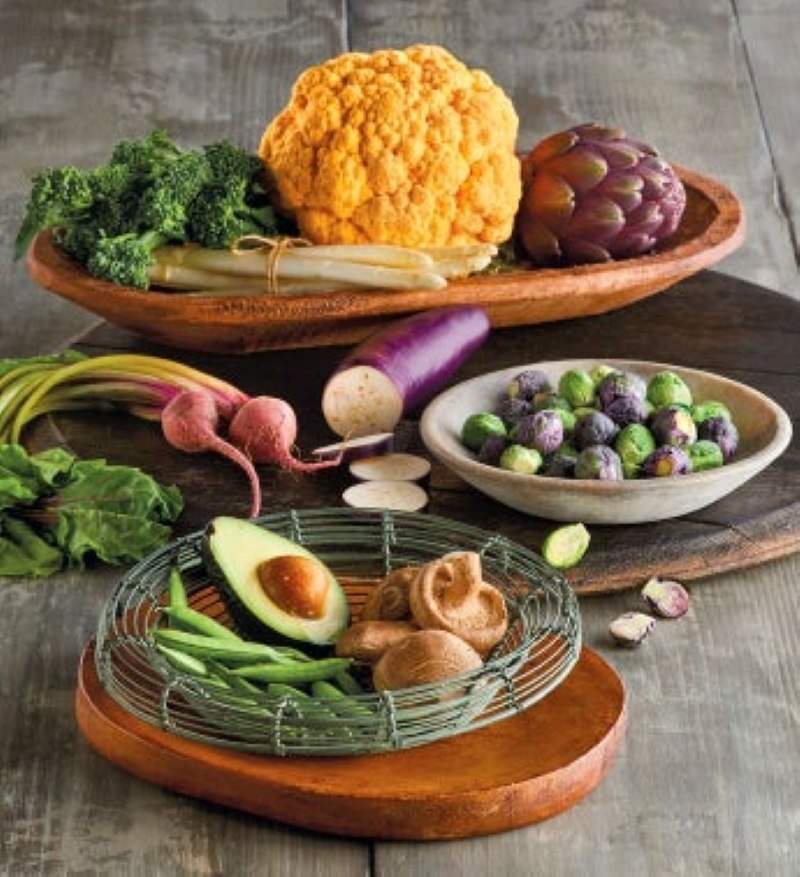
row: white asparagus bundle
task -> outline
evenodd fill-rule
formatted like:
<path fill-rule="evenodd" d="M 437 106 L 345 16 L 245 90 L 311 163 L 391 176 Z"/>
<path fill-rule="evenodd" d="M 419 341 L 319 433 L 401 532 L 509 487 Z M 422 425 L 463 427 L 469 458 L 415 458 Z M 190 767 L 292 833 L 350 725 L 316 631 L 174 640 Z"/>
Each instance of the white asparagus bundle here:
<path fill-rule="evenodd" d="M 235 251 L 215 250 L 191 246 L 164 246 L 155 251 L 155 263 L 148 272 L 152 285 L 196 295 L 252 295 L 273 293 L 291 295 L 340 289 L 373 288 L 396 290 L 432 290 L 445 288 L 450 277 L 466 276 L 487 266 L 498 249 L 491 244 L 417 249 L 377 244 L 373 245 L 283 246 L 278 253 L 266 246 Z"/>

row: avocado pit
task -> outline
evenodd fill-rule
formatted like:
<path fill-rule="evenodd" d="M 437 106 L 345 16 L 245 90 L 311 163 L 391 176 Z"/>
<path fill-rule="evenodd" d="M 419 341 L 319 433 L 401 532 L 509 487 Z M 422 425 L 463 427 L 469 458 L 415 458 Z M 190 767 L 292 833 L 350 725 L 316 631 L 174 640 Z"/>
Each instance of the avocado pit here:
<path fill-rule="evenodd" d="M 312 559 L 296 555 L 279 555 L 264 560 L 257 566 L 256 573 L 259 582 L 268 598 L 283 611 L 295 617 L 306 619 L 318 619 L 324 616 L 330 584 L 321 566 Z"/>

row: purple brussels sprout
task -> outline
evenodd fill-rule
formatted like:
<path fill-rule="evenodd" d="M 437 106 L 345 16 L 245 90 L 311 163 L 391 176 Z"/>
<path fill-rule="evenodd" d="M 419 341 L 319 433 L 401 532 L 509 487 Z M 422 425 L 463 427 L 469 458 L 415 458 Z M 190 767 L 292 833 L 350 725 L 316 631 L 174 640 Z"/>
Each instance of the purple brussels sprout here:
<path fill-rule="evenodd" d="M 683 447 L 694 442 L 698 437 L 697 427 L 688 409 L 676 406 L 670 406 L 656 410 L 652 415 L 649 426 L 657 444 Z"/>
<path fill-rule="evenodd" d="M 513 433 L 513 441 L 530 448 L 534 448 L 544 454 L 549 454 L 555 451 L 562 443 L 564 439 L 564 428 L 561 418 L 553 411 L 539 411 L 522 419 L 517 426 Z"/>
<path fill-rule="evenodd" d="M 575 478 L 580 479 L 605 480 L 623 480 L 623 475 L 621 461 L 619 455 L 612 449 L 605 445 L 592 445 L 581 450 L 576 459 L 575 466 Z"/>
<path fill-rule="evenodd" d="M 615 397 L 604 409 L 604 413 L 620 427 L 635 423 L 640 424 L 646 422 L 648 415 L 648 407 L 645 401 L 636 395 Z"/>
<path fill-rule="evenodd" d="M 515 425 L 525 416 L 533 412 L 532 404 L 528 401 L 520 397 L 506 397 L 499 402 L 495 412 L 503 421 L 509 429 Z"/>
<path fill-rule="evenodd" d="M 512 398 L 521 398 L 530 401 L 537 394 L 541 392 L 549 392 L 551 388 L 549 377 L 542 371 L 533 369 L 529 369 L 522 372 L 515 376 L 508 385 L 507 392 L 508 396 Z"/>
<path fill-rule="evenodd" d="M 597 399 L 601 409 L 605 411 L 614 400 L 621 397 L 635 396 L 642 400 L 646 399 L 646 384 L 641 378 L 629 372 L 615 371 L 603 378 L 597 388 Z"/>
<path fill-rule="evenodd" d="M 667 477 L 687 474 L 692 471 L 692 463 L 686 451 L 676 445 L 664 445 L 658 448 L 647 457 L 642 465 L 641 473 L 645 477 Z"/>
<path fill-rule="evenodd" d="M 492 466 L 498 466 L 502 455 L 509 443 L 508 437 L 501 435 L 491 435 L 483 442 L 478 453 L 478 458 L 481 463 Z"/>
<path fill-rule="evenodd" d="M 575 446 L 579 450 L 595 445 L 606 445 L 611 444 L 619 431 L 618 425 L 605 413 L 599 411 L 596 411 L 583 415 L 577 419 L 573 432 L 572 440 Z"/>
<path fill-rule="evenodd" d="M 716 443 L 720 447 L 723 457 L 726 461 L 730 460 L 737 450 L 739 442 L 739 435 L 738 430 L 732 421 L 723 416 L 715 416 L 709 418 L 701 423 L 698 428 L 698 438 L 705 440 L 709 440 Z"/>

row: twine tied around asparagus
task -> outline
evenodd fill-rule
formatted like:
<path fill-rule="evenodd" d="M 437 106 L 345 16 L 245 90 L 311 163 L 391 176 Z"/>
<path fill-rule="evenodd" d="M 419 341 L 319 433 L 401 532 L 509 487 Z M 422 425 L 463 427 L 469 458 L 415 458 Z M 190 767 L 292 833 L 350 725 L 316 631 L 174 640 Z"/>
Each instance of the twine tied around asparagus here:
<path fill-rule="evenodd" d="M 283 236 L 273 237 L 250 234 L 239 237 L 230 244 L 230 251 L 235 255 L 243 255 L 255 252 L 264 252 L 266 256 L 266 275 L 267 293 L 276 295 L 280 293 L 278 277 L 278 267 L 280 260 L 285 253 L 296 247 L 311 246 L 313 242 L 301 237 Z"/>

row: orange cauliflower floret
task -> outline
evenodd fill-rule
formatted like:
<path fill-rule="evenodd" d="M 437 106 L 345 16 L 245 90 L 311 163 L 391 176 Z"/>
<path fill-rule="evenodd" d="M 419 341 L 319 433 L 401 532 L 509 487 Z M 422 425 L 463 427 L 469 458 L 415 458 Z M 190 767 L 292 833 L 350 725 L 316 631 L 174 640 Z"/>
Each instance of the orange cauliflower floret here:
<path fill-rule="evenodd" d="M 484 71 L 469 69 L 441 47 L 420 45 L 401 50 L 381 50 L 372 54 L 348 53 L 305 71 L 295 83 L 290 102 L 266 129 L 258 149 L 276 189 L 280 206 L 294 215 L 302 235 L 317 244 L 344 243 L 387 243 L 410 246 L 439 246 L 480 242 L 501 243 L 510 237 L 520 195 L 520 168 L 514 151 L 519 120 L 510 100 Z"/>

